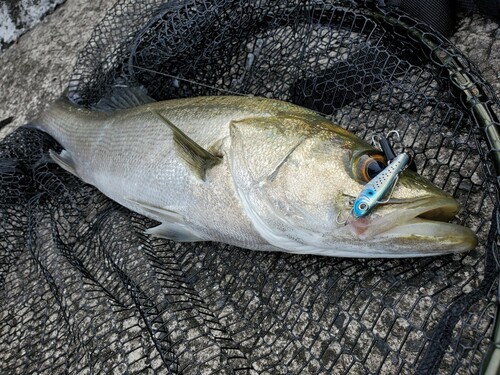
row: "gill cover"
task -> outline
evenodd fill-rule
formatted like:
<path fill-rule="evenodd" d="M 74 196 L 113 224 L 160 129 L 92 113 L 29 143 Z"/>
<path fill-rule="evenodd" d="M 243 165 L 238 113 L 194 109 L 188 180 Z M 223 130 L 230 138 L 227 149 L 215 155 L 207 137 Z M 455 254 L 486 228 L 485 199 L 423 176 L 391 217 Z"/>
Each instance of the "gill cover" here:
<path fill-rule="evenodd" d="M 333 174 L 331 158 L 331 151 L 348 154 L 337 145 L 348 136 L 343 129 L 326 124 L 326 121 L 316 127 L 311 124 L 319 118 L 313 114 L 311 118 L 283 114 L 283 115 L 246 119 L 232 122 L 230 127 L 231 147 L 228 159 L 237 193 L 247 215 L 255 228 L 264 239 L 274 246 L 284 249 L 288 252 L 312 252 L 323 246 L 324 234 L 331 231 L 332 190 L 325 182 Z M 317 137 L 318 129 L 328 125 L 328 136 L 326 142 Z"/>

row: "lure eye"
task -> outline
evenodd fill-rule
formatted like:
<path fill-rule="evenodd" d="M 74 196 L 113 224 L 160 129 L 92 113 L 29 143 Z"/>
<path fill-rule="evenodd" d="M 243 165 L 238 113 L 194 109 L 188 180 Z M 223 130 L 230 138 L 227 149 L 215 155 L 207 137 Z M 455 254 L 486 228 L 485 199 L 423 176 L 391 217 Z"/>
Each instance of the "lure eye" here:
<path fill-rule="evenodd" d="M 354 170 L 356 178 L 357 178 L 363 182 L 368 182 L 379 174 L 387 165 L 385 160 L 383 156 L 379 154 L 364 154 L 357 159 Z"/>
<path fill-rule="evenodd" d="M 353 208 L 353 214 L 357 219 L 366 215 L 369 209 L 369 205 L 363 198 L 356 201 Z"/>

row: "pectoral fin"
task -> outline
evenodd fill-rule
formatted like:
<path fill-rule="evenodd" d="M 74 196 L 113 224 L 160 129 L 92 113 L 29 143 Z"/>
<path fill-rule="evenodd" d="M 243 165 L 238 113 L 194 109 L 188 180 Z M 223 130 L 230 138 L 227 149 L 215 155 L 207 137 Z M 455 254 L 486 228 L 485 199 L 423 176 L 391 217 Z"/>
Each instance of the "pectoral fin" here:
<path fill-rule="evenodd" d="M 78 177 L 79 177 L 76 171 L 74 161 L 71 155 L 68 151 L 64 150 L 59 154 L 52 150 L 49 150 L 49 154 L 52 159 L 61 167 L 67 171 Z"/>
<path fill-rule="evenodd" d="M 164 220 L 161 224 L 155 227 L 147 229 L 144 233 L 157 237 L 164 238 L 180 242 L 194 242 L 203 241 L 188 225 L 182 215 L 172 210 L 152 205 L 146 202 L 139 201 L 131 198 L 124 198 L 127 200 L 141 207 L 145 211 L 158 218 L 158 216 Z"/>
<path fill-rule="evenodd" d="M 180 214 L 174 211 L 165 208 L 152 205 L 146 202 L 137 200 L 129 197 L 125 197 L 126 200 L 139 206 L 145 211 L 156 217 L 161 217 L 163 220 L 171 222 L 185 222 L 184 217 Z"/>
<path fill-rule="evenodd" d="M 205 180 L 206 172 L 209 169 L 220 163 L 222 159 L 206 150 L 184 133 L 165 117 L 156 111 L 152 111 L 159 119 L 171 129 L 174 135 L 174 141 L 180 156 L 197 176 L 203 180 Z"/>
<path fill-rule="evenodd" d="M 197 242 L 204 241 L 195 234 L 188 228 L 181 224 L 177 223 L 164 222 L 158 226 L 148 229 L 144 232 L 155 237 L 164 238 L 175 241 L 180 242 Z"/>

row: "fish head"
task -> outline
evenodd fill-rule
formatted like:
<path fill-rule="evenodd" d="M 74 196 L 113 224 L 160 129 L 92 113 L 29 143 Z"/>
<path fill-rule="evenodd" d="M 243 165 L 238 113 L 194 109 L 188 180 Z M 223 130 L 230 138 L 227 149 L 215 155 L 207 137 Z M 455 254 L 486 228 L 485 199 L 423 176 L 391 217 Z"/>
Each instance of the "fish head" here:
<path fill-rule="evenodd" d="M 468 228 L 447 222 L 453 219 L 461 207 L 455 199 L 423 177 L 410 170 L 403 171 L 388 198 L 378 205 L 366 217 L 356 218 L 352 215 L 352 204 L 367 182 L 383 169 L 385 162 L 382 154 L 363 140 L 317 115 L 287 115 L 268 118 L 250 119 L 234 123 L 231 127 L 231 168 L 235 186 L 245 211 L 256 229 L 269 243 L 288 252 L 349 257 L 411 257 L 437 255 L 461 252 L 473 249 L 477 243 L 476 235 Z"/>

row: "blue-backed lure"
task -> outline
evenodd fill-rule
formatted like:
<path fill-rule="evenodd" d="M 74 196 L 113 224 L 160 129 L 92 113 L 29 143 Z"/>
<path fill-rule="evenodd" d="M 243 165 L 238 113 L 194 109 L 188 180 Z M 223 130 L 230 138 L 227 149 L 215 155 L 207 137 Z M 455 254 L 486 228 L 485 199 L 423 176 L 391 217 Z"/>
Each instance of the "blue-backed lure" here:
<path fill-rule="evenodd" d="M 394 158 L 390 164 L 371 180 L 367 183 L 356 199 L 353 206 L 352 213 L 354 217 L 359 218 L 363 217 L 369 214 L 377 205 L 381 203 L 383 198 L 392 190 L 397 181 L 399 175 L 408 165 L 410 161 L 410 156 L 406 153 L 403 152 Z"/>

